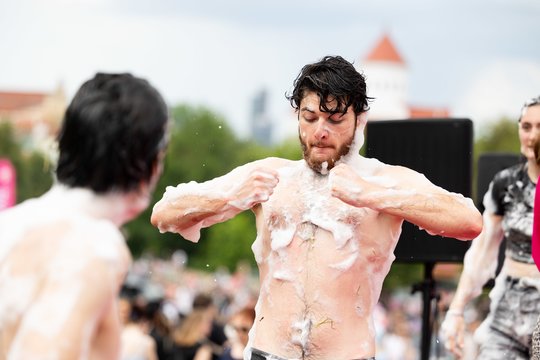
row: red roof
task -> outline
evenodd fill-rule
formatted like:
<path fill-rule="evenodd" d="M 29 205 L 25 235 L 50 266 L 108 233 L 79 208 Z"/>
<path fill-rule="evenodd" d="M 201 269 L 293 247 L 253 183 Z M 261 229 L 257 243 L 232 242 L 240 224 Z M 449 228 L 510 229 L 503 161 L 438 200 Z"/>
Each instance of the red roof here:
<path fill-rule="evenodd" d="M 394 62 L 405 65 L 405 62 L 399 54 L 392 42 L 387 34 L 384 34 L 377 44 L 366 57 L 364 61 L 381 61 Z"/>
<path fill-rule="evenodd" d="M 410 113 L 409 116 L 411 118 L 446 118 L 450 116 L 450 111 L 446 108 L 425 107 L 411 106 L 409 108 Z"/>
<path fill-rule="evenodd" d="M 47 94 L 43 93 L 29 93 L 7 92 L 0 92 L 0 111 L 11 111 L 32 106 L 38 105 L 43 102 Z"/>

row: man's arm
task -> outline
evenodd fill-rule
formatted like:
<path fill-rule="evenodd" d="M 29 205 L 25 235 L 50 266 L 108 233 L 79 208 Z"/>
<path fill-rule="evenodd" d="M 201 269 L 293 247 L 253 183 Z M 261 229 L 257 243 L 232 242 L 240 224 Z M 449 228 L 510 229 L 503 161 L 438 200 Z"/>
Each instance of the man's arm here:
<path fill-rule="evenodd" d="M 260 203 L 268 200 L 278 182 L 278 173 L 270 167 L 266 166 L 260 161 L 242 166 L 221 177 L 202 183 L 191 182 L 173 187 L 168 187 L 162 199 L 154 206 L 150 222 L 162 232 L 177 232 L 190 241 L 197 242 L 200 236 L 200 229 L 229 219 L 241 212 L 250 209 Z"/>
<path fill-rule="evenodd" d="M 470 199 L 466 198 L 459 194 L 449 192 L 433 184 L 424 176 L 412 170 L 403 167 L 393 166 L 387 166 L 375 179 L 364 179 L 348 165 L 340 164 L 331 170 L 330 177 L 332 195 L 353 206 L 360 207 L 365 207 L 406 220 L 425 230 L 431 234 L 465 240 L 474 239 L 482 231 L 482 217 Z"/>

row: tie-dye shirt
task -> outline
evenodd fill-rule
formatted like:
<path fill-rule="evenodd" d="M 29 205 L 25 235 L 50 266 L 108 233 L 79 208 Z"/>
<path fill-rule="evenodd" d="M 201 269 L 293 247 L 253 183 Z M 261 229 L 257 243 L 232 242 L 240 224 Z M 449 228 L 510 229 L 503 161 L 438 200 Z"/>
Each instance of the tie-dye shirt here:
<path fill-rule="evenodd" d="M 503 170 L 497 173 L 491 183 L 485 198 L 486 210 L 493 211 L 494 214 L 503 216 L 502 226 L 506 240 L 506 256 L 513 260 L 526 263 L 534 263 L 531 254 L 531 244 L 534 198 L 536 185 L 532 182 L 527 173 L 527 163 L 516 165 Z M 491 205 L 486 202 L 492 201 Z"/>

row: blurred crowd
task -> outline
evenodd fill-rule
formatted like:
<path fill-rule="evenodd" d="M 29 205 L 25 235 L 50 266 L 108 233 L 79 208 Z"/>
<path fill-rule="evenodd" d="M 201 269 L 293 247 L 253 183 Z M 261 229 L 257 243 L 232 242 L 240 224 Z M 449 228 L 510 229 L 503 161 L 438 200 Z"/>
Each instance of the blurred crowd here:
<path fill-rule="evenodd" d="M 243 351 L 247 343 L 249 331 L 255 318 L 255 306 L 258 284 L 249 265 L 239 264 L 234 274 L 224 270 L 219 270 L 213 273 L 193 270 L 185 267 L 186 257 L 182 251 L 177 251 L 170 260 L 142 258 L 134 262 L 122 288 L 119 303 L 119 310 L 123 325 L 122 344 L 122 360 L 162 359 L 169 360 L 211 360 L 243 359 Z"/>

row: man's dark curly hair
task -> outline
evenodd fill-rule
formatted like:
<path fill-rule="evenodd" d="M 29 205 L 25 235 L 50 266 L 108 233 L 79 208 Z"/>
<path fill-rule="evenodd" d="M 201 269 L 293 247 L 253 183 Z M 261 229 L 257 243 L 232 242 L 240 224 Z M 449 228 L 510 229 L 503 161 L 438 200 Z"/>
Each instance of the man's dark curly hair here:
<path fill-rule="evenodd" d="M 366 95 L 367 89 L 364 76 L 358 72 L 350 62 L 339 56 L 327 56 L 315 63 L 305 65 L 294 82 L 294 88 L 291 94 L 286 94 L 286 96 L 295 110 L 299 110 L 300 104 L 307 91 L 313 91 L 319 96 L 320 102 L 320 110 L 325 112 L 334 113 L 345 113 L 350 105 L 356 115 L 369 110 L 368 101 L 373 100 Z M 329 100 L 337 100 L 337 107 L 329 109 L 327 104 Z"/>

